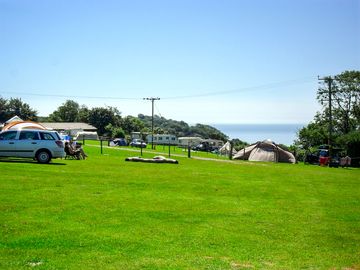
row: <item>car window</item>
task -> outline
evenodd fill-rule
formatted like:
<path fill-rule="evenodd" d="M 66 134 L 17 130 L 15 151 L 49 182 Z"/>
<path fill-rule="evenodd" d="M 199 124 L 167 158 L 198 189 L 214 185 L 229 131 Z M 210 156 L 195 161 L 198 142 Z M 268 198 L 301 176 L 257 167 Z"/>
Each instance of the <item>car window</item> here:
<path fill-rule="evenodd" d="M 9 131 L 7 132 L 1 133 L 0 136 L 0 140 L 14 140 L 16 137 L 17 131 Z"/>
<path fill-rule="evenodd" d="M 39 140 L 39 137 L 37 132 L 33 131 L 21 131 L 20 135 L 19 140 Z"/>
<path fill-rule="evenodd" d="M 55 138 L 55 140 L 62 140 L 61 135 L 60 137 L 59 133 L 55 132 L 53 133 L 52 133 Z M 68 139 L 70 139 L 69 135 L 68 137 L 67 135 Z"/>
<path fill-rule="evenodd" d="M 56 138 L 54 138 L 54 135 L 50 133 L 41 132 L 40 134 L 41 140 L 56 140 Z"/>

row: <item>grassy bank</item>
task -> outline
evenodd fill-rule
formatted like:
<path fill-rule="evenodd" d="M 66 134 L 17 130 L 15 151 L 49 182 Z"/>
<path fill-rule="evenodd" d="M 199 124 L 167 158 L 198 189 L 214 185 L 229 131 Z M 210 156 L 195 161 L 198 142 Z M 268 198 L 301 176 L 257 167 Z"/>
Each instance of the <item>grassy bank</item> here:
<path fill-rule="evenodd" d="M 335 169 L 312 166 L 264 163 L 208 161 L 178 157 L 180 164 L 157 164 L 124 162 L 125 157 L 137 155 L 130 151 L 106 148 L 101 156 L 99 148 L 89 144 L 84 146 L 90 157 L 86 160 L 55 160 L 49 165 L 41 165 L 28 160 L 0 159 L 1 178 L 0 211 L 0 269 L 147 269 L 359 269 L 360 265 L 360 169 Z M 144 153 L 144 158 L 154 155 Z"/>

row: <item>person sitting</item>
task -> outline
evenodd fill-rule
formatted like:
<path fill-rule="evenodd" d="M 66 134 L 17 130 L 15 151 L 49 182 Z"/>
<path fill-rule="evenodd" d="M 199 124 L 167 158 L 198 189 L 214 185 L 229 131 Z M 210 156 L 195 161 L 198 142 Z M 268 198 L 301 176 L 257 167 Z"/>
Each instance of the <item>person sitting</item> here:
<path fill-rule="evenodd" d="M 89 156 L 84 152 L 84 151 L 81 144 L 80 144 L 75 141 L 70 141 L 70 147 L 75 151 L 79 151 L 82 158 L 85 159 L 87 159 L 85 158 Z"/>
<path fill-rule="evenodd" d="M 77 159 L 80 159 L 81 155 L 81 154 L 80 150 L 74 150 L 70 143 L 69 142 L 65 142 L 65 147 L 64 149 L 67 156 L 73 157 Z"/>

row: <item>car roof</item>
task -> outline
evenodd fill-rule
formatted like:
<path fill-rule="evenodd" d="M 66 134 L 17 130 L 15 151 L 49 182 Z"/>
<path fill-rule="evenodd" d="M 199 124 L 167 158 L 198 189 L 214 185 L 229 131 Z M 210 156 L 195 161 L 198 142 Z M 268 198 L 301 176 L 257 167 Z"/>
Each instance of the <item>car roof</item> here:
<path fill-rule="evenodd" d="M 10 130 L 1 131 L 0 133 L 2 133 L 10 131 L 30 131 L 45 132 L 56 132 L 55 130 L 51 130 L 35 129 L 8 129 Z"/>

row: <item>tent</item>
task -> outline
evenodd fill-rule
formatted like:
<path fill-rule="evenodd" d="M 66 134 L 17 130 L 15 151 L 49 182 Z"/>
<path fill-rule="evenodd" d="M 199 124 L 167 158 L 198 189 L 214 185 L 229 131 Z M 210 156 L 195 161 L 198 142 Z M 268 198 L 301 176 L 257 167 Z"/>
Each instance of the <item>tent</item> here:
<path fill-rule="evenodd" d="M 46 128 L 40 124 L 35 122 L 29 121 L 12 121 L 4 126 L 2 130 L 3 131 L 9 130 L 28 129 L 40 129 L 45 130 Z"/>
<path fill-rule="evenodd" d="M 293 163 L 297 162 L 293 154 L 283 149 L 272 141 L 270 140 L 266 140 L 261 142 L 258 142 L 240 150 L 233 156 L 233 159 L 247 160 L 252 161 L 277 162 Z"/>
<path fill-rule="evenodd" d="M 229 155 L 231 150 L 231 145 L 229 141 L 227 142 L 219 149 L 219 153 L 222 155 Z M 233 156 L 234 155 L 236 154 L 236 150 L 234 148 L 232 151 Z"/>
<path fill-rule="evenodd" d="M 18 116 L 16 115 L 6 121 L 5 124 L 5 125 L 15 121 L 24 121 Z"/>

